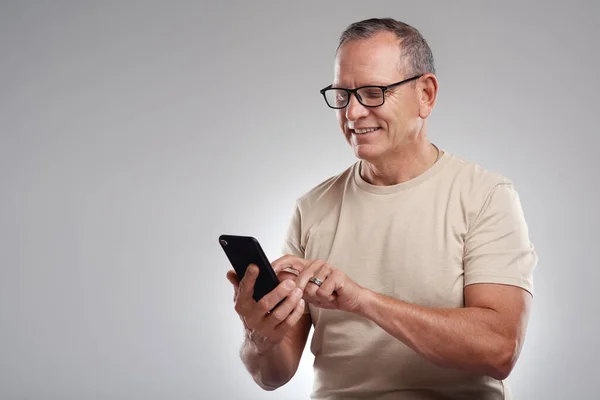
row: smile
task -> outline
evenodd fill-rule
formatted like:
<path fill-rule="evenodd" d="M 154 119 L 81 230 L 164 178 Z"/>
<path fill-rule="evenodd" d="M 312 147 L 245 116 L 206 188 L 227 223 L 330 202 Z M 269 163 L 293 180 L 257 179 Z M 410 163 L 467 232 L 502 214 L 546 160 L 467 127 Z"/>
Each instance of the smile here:
<path fill-rule="evenodd" d="M 350 130 L 355 134 L 365 134 L 367 133 L 376 131 L 380 129 L 379 127 L 374 127 L 376 128 L 370 128 L 354 129 Z"/>

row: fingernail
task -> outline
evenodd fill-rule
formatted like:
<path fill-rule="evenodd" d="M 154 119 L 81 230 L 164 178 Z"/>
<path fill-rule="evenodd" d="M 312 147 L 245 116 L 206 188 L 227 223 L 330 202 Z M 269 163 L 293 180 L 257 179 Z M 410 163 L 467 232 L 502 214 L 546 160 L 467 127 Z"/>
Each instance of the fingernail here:
<path fill-rule="evenodd" d="M 295 283 L 291 280 L 287 279 L 289 280 L 285 280 L 284 284 L 284 288 L 289 289 L 291 289 L 295 287 Z"/>
<path fill-rule="evenodd" d="M 294 296 L 298 297 L 302 296 L 303 293 L 301 289 L 300 288 L 296 288 L 293 293 Z"/>
<path fill-rule="evenodd" d="M 299 303 L 302 308 L 304 308 L 305 304 L 305 300 L 304 299 L 300 299 Z"/>

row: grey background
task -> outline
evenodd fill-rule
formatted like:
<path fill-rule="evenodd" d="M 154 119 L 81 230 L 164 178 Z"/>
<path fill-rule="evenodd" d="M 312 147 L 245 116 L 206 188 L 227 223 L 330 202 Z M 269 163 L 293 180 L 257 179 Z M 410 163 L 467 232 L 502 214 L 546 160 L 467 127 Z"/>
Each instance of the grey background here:
<path fill-rule="evenodd" d="M 282 237 L 296 198 L 324 179 L 343 170 L 355 160 L 317 90 L 331 83 L 337 35 L 352 21 L 374 16 L 392 16 L 420 28 L 435 53 L 440 83 L 440 97 L 430 121 L 430 137 L 439 147 L 510 177 L 518 189 L 540 261 L 535 276 L 536 298 L 526 341 L 519 363 L 509 379 L 517 399 L 591 399 L 597 396 L 599 318 L 598 313 L 598 169 L 598 14 L 598 2 L 418 2 L 412 1 L 266 2 L 2 1 L 0 13 L 0 399 L 307 399 L 312 385 L 312 355 L 306 351 L 297 376 L 276 393 L 261 392 L 246 373 L 237 356 L 243 330 L 232 307 L 232 289 L 224 277 L 229 266 L 216 240 L 222 232 L 257 236 L 271 259 L 278 258 Z"/>

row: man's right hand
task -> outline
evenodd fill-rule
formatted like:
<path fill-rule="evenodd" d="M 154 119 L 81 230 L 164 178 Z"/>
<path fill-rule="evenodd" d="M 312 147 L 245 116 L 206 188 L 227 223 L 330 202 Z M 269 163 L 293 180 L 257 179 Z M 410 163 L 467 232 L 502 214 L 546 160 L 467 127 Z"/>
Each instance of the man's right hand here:
<path fill-rule="evenodd" d="M 285 272 L 278 273 L 281 282 L 276 288 L 256 302 L 252 296 L 259 271 L 257 265 L 250 265 L 241 281 L 233 270 L 227 271 L 227 278 L 234 287 L 234 296 L 235 310 L 240 317 L 245 327 L 248 339 L 254 344 L 258 353 L 262 354 L 281 342 L 289 330 L 296 324 L 303 314 L 305 303 L 302 299 L 302 290 L 296 287 L 295 281 L 287 276 L 295 278 L 293 274 Z M 273 310 L 274 306 L 278 304 L 284 297 L 286 299 Z"/>

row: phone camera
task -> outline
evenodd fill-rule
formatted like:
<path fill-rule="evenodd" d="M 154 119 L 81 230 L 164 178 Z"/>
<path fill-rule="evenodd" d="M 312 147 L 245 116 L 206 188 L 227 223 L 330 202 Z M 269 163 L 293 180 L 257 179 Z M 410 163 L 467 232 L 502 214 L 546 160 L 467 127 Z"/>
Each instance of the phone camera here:
<path fill-rule="evenodd" d="M 226 240 L 220 240 L 220 242 L 223 246 L 227 246 L 228 244 Z"/>

